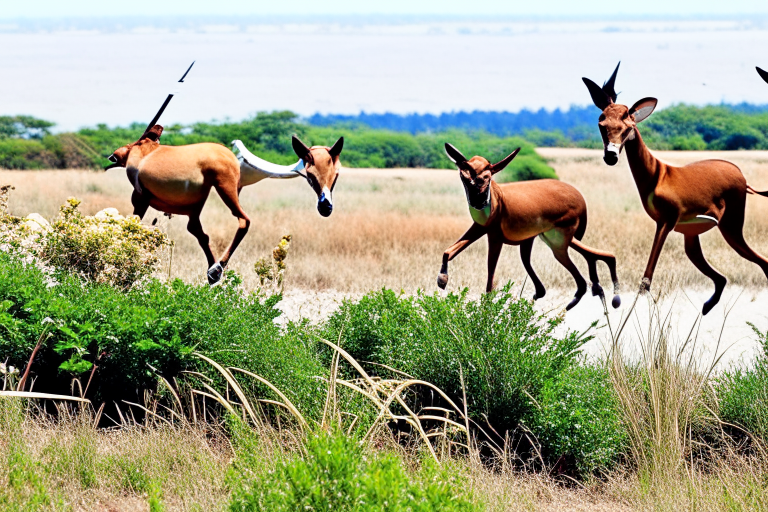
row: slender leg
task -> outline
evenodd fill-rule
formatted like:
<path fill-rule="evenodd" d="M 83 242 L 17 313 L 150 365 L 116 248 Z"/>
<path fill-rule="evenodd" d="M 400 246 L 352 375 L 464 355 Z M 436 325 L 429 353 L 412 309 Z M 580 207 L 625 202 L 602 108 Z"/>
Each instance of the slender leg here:
<path fill-rule="evenodd" d="M 241 207 L 239 201 L 239 190 L 236 189 L 232 190 L 231 187 L 221 186 L 216 189 L 226 206 L 230 209 L 231 213 L 238 219 L 239 225 L 234 238 L 230 246 L 221 258 L 219 262 L 222 267 L 226 267 L 229 260 L 248 231 L 250 224 L 250 220 Z"/>
<path fill-rule="evenodd" d="M 726 212 L 721 221 L 719 228 L 725 240 L 741 257 L 758 265 L 768 278 L 768 259 L 757 253 L 749 246 L 744 238 L 743 233 L 744 216 L 743 209 L 736 214 Z"/>
<path fill-rule="evenodd" d="M 445 289 L 448 281 L 448 263 L 470 245 L 486 233 L 486 228 L 474 222 L 473 224 L 462 237 L 444 252 L 442 264 L 440 272 L 438 276 L 437 283 L 439 288 Z"/>
<path fill-rule="evenodd" d="M 574 238 L 570 245 L 586 259 L 589 267 L 590 277 L 593 284 L 593 295 L 597 295 L 603 297 L 602 288 L 599 284 L 597 270 L 597 261 L 601 261 L 605 262 L 609 269 L 614 287 L 614 297 L 612 301 L 612 306 L 617 309 L 621 303 L 619 292 L 620 288 L 616 268 L 616 259 L 613 254 L 595 249 L 587 246 Z"/>
<path fill-rule="evenodd" d="M 146 196 L 140 194 L 134 191 L 131 197 L 131 201 L 134 208 L 133 215 L 137 215 L 142 220 L 148 209 L 150 201 L 148 195 Z"/>
<path fill-rule="evenodd" d="M 543 284 L 531 266 L 530 259 L 535 236 L 520 243 L 520 254 L 522 262 L 526 271 L 534 284 L 535 290 L 534 301 L 544 297 L 546 293 L 546 290 Z"/>
<path fill-rule="evenodd" d="M 557 229 L 541 234 L 541 236 L 551 249 L 556 259 L 570 272 L 577 284 L 577 290 L 573 300 L 566 306 L 566 310 L 572 309 L 581 299 L 586 292 L 587 288 L 587 284 L 578 269 L 569 257 L 568 250 L 573 234 L 565 233 Z"/>
<path fill-rule="evenodd" d="M 674 227 L 675 223 L 667 223 L 662 221 L 657 223 L 657 227 L 652 248 L 642 282 L 640 286 L 640 292 L 649 291 L 654 272 L 662 249 L 668 235 Z"/>
<path fill-rule="evenodd" d="M 198 211 L 189 215 L 189 220 L 187 226 L 187 231 L 197 238 L 198 242 L 205 254 L 209 268 L 216 262 L 214 256 L 210 248 L 208 235 L 204 231 L 200 219 L 200 211 Z"/>
<path fill-rule="evenodd" d="M 703 315 L 705 315 L 719 302 L 726 283 L 727 279 L 713 268 L 706 260 L 703 254 L 699 236 L 685 236 L 685 250 L 686 254 L 690 260 L 697 268 L 701 272 L 712 280 L 715 286 L 715 291 L 710 299 L 706 301 L 703 307 Z"/>
<path fill-rule="evenodd" d="M 503 242 L 496 240 L 492 240 L 489 235 L 488 240 L 489 246 L 487 268 L 488 268 L 488 274 L 486 290 L 487 293 L 492 291 L 495 272 L 499 257 L 503 246 Z"/>

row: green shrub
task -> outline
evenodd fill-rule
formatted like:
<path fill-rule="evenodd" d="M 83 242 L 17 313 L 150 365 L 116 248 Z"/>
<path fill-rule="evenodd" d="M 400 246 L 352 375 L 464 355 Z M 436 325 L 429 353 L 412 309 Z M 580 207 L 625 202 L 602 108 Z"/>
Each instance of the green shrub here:
<path fill-rule="evenodd" d="M 236 482 L 230 511 L 259 511 L 282 512 L 331 510 L 335 511 L 378 512 L 480 511 L 481 507 L 474 502 L 465 490 L 466 486 L 457 473 L 427 461 L 419 471 L 407 471 L 399 457 L 390 453 L 366 450 L 351 438 L 343 435 L 321 433 L 306 439 L 305 454 L 291 456 L 277 462 L 275 467 L 267 472 L 264 467 L 246 468 L 236 465 L 241 475 Z M 246 475 L 255 474 L 252 479 Z"/>
<path fill-rule="evenodd" d="M 22 258 L 53 271 L 74 273 L 87 281 L 111 284 L 123 288 L 128 288 L 149 277 L 158 268 L 160 251 L 171 244 L 167 236 L 160 230 L 143 225 L 138 217 L 123 217 L 113 208 L 105 209 L 93 216 L 85 216 L 78 210 L 79 200 L 71 198 L 61 207 L 59 216 L 52 224 L 35 213 L 24 219 L 16 218 L 8 214 L 7 207 L 8 195 L 12 187 L 6 186 L 0 188 L 0 250 L 13 253 Z"/>
<path fill-rule="evenodd" d="M 43 336 L 45 342 L 31 369 L 37 391 L 68 394 L 70 377 L 79 377 L 85 387 L 94 363 L 98 365 L 87 396 L 95 400 L 140 400 L 144 389 L 154 389 L 159 374 L 170 380 L 183 369 L 202 368 L 209 374 L 211 369 L 189 355 L 195 349 L 226 365 L 240 367 L 261 375 L 282 390 L 309 416 L 322 407 L 322 385 L 314 378 L 325 373 L 316 353 L 315 342 L 306 336 L 304 327 L 291 324 L 283 330 L 273 322 L 280 313 L 275 307 L 281 296 L 266 297 L 256 294 L 244 294 L 240 288 L 228 285 L 212 288 L 206 285 L 192 285 L 176 280 L 169 284 L 153 280 L 125 292 L 107 284 L 85 283 L 71 275 L 57 275 L 58 282 L 51 284 L 49 275 L 32 265 L 28 265 L 0 251 L 0 359 L 23 368 L 38 340 Z M 253 384 L 252 390 L 260 397 L 267 391 Z"/>
<path fill-rule="evenodd" d="M 71 197 L 61 209 L 60 217 L 51 224 L 51 229 L 42 233 L 42 250 L 40 256 L 49 264 L 58 269 L 70 271 L 90 281 L 107 283 L 123 288 L 127 288 L 148 277 L 156 270 L 160 261 L 159 254 L 160 250 L 172 244 L 161 230 L 145 227 L 137 216 L 123 217 L 114 209 L 107 209 L 91 217 L 82 215 L 78 208 L 80 201 Z"/>
<path fill-rule="evenodd" d="M 716 380 L 716 387 L 719 405 L 720 418 L 725 422 L 740 426 L 750 433 L 768 441 L 768 332 L 762 333 L 753 326 L 756 333 L 759 337 L 763 350 L 751 368 L 736 368 L 725 372 Z"/>
<path fill-rule="evenodd" d="M 545 456 L 551 460 L 561 455 L 571 455 L 580 474 L 589 474 L 613 468 L 626 452 L 628 447 L 628 437 L 621 419 L 622 412 L 607 369 L 596 365 L 579 365 L 564 369 L 558 377 L 545 383 L 537 398 L 537 408 L 529 417 L 528 426 L 546 450 Z"/>
<path fill-rule="evenodd" d="M 469 300 L 466 291 L 445 296 L 420 294 L 414 297 L 400 296 L 389 290 L 369 293 L 357 302 L 346 301 L 328 321 L 323 335 L 332 340 L 341 339 L 342 347 L 358 360 L 386 365 L 436 385 L 458 402 L 462 396 L 461 371 L 465 382 L 469 413 L 479 424 L 485 424 L 485 417 L 498 432 L 513 431 L 521 424 L 535 429 L 549 462 L 554 462 L 561 455 L 571 455 L 580 469 L 587 471 L 610 466 L 623 446 L 623 427 L 617 419 L 598 426 L 603 419 L 619 416 L 605 372 L 581 367 L 582 357 L 578 349 L 591 338 L 573 333 L 557 336 L 553 332 L 561 320 L 547 318 L 535 312 L 532 302 L 511 295 L 509 285 L 500 291 L 482 295 L 477 301 Z M 554 422 L 553 417 L 566 409 L 568 413 Z"/>

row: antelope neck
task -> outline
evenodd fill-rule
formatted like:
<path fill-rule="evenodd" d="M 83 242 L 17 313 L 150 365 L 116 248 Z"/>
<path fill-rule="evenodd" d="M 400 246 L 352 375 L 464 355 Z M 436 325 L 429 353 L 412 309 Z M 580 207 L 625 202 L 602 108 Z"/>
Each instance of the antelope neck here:
<path fill-rule="evenodd" d="M 635 129 L 634 137 L 626 141 L 625 145 L 625 149 L 629 165 L 638 190 L 643 198 L 654 191 L 660 179 L 660 162 L 651 153 L 643 141 L 639 131 L 636 126 Z"/>
<path fill-rule="evenodd" d="M 483 226 L 487 224 L 491 216 L 492 211 L 491 190 L 491 183 L 489 183 L 485 200 L 483 206 L 479 209 L 472 206 L 469 202 L 469 197 L 467 193 L 467 197 L 470 214 L 474 222 Z"/>

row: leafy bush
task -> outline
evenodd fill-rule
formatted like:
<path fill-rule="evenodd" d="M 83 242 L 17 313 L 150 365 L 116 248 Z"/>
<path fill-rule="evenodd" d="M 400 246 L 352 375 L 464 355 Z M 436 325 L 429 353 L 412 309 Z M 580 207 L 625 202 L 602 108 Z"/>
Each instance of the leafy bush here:
<path fill-rule="evenodd" d="M 92 217 L 82 215 L 78 208 L 80 201 L 70 198 L 60 211 L 60 217 L 51 224 L 51 230 L 43 234 L 43 247 L 41 255 L 48 263 L 59 269 L 65 269 L 92 281 L 112 284 L 122 288 L 126 288 L 141 280 L 149 277 L 156 269 L 159 262 L 159 250 L 172 244 L 162 231 L 144 226 L 137 216 L 123 217 L 114 209 L 103 210 Z"/>
<path fill-rule="evenodd" d="M 628 450 L 628 438 L 621 419 L 621 409 L 607 369 L 596 365 L 580 365 L 567 368 L 556 378 L 545 383 L 538 396 L 537 408 L 529 418 L 528 426 L 546 450 L 548 458 L 553 459 L 561 455 L 571 456 L 580 474 L 588 474 L 612 468 Z"/>
<path fill-rule="evenodd" d="M 757 359 L 751 368 L 736 368 L 725 372 L 718 378 L 716 387 L 719 401 L 719 411 L 721 419 L 726 422 L 737 425 L 745 429 L 750 433 L 758 436 L 768 442 L 768 332 L 762 333 L 752 326 L 761 341 L 763 352 Z"/>
<path fill-rule="evenodd" d="M 230 507 L 230 511 L 251 511 L 290 512 L 308 510 L 354 511 L 359 512 L 400 511 L 425 512 L 478 511 L 482 509 L 465 492 L 466 487 L 455 472 L 427 461 L 418 472 L 406 471 L 400 458 L 394 454 L 376 451 L 368 452 L 352 439 L 344 435 L 322 433 L 307 438 L 304 456 L 295 455 L 279 461 L 274 469 L 266 472 L 264 467 L 249 468 L 236 465 L 242 475 L 255 474 L 255 478 L 242 478 L 236 485 Z"/>
<path fill-rule="evenodd" d="M 15 218 L 7 213 L 7 199 L 10 187 L 0 188 L 0 250 L 10 252 L 56 271 L 71 272 L 89 281 L 111 284 L 123 288 L 127 288 L 148 277 L 158 268 L 160 250 L 172 244 L 163 232 L 143 225 L 138 217 L 123 217 L 113 208 L 105 209 L 93 216 L 85 216 L 78 210 L 79 200 L 70 198 L 60 210 L 60 216 L 51 224 L 36 213 L 24 219 Z"/>
<path fill-rule="evenodd" d="M 327 339 L 341 339 L 343 348 L 357 359 L 385 365 L 436 385 L 458 402 L 462 397 L 461 372 L 464 378 L 469 412 L 478 423 L 484 424 L 486 419 L 499 432 L 512 431 L 522 424 L 535 429 L 545 454 L 552 463 L 563 453 L 573 456 L 578 467 L 588 471 L 609 466 L 623 447 L 621 423 L 617 420 L 598 425 L 604 418 L 620 417 L 604 372 L 580 367 L 582 359 L 579 349 L 590 337 L 569 333 L 561 337 L 553 333 L 560 321 L 536 313 L 531 302 L 513 296 L 508 285 L 503 290 L 485 295 L 474 301 L 468 299 L 466 290 L 443 298 L 437 295 L 398 296 L 390 290 L 370 293 L 357 302 L 345 301 L 338 312 L 328 320 L 324 333 Z M 554 417 L 567 408 L 568 413 L 554 421 Z"/>
<path fill-rule="evenodd" d="M 69 394 L 71 377 L 79 377 L 85 386 L 93 369 L 93 380 L 86 396 L 96 401 L 125 399 L 135 401 L 142 398 L 142 390 L 154 390 L 159 374 L 170 380 L 184 369 L 196 368 L 199 363 L 189 356 L 193 349 L 214 358 L 223 365 L 240 367 L 261 375 L 286 393 L 309 417 L 322 407 L 322 386 L 315 378 L 325 371 L 317 357 L 314 343 L 304 333 L 304 329 L 292 324 L 283 330 L 273 322 L 280 313 L 275 307 L 281 296 L 264 297 L 256 294 L 244 294 L 241 289 L 228 285 L 212 288 L 206 285 L 186 284 L 178 280 L 167 285 L 155 280 L 125 292 L 107 284 L 85 283 L 73 276 L 61 275 L 53 286 L 43 271 L 0 252 L 0 359 L 23 369 L 38 339 L 45 341 L 30 370 L 36 391 Z M 267 392 L 254 384 L 252 390 L 260 396 Z"/>

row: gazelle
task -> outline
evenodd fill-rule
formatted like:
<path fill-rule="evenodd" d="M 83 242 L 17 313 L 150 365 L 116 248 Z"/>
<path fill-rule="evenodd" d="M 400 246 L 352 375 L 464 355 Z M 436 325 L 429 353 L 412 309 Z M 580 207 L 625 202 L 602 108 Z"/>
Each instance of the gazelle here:
<path fill-rule="evenodd" d="M 624 149 L 645 211 L 656 223 L 656 231 L 650 255 L 640 287 L 641 292 L 649 290 L 657 262 L 668 235 L 673 231 L 683 234 L 685 238 L 685 253 L 696 268 L 714 282 L 715 292 L 702 308 L 704 316 L 719 302 L 727 279 L 706 262 L 702 252 L 699 236 L 717 226 L 726 241 L 741 257 L 758 264 L 768 278 L 768 260 L 751 249 L 743 237 L 743 230 L 747 193 L 768 196 L 768 192 L 758 192 L 750 186 L 737 165 L 721 160 L 705 160 L 678 167 L 663 163 L 653 156 L 642 140 L 637 124 L 650 116 L 657 104 L 656 98 L 643 98 L 630 107 L 616 103 L 617 95 L 614 89 L 618 66 L 602 88 L 588 78 L 583 78 L 595 105 L 602 111 L 598 123 L 604 146 L 604 161 L 611 166 L 617 164 L 620 152 Z"/>
<path fill-rule="evenodd" d="M 238 157 L 226 147 L 215 143 L 202 143 L 183 146 L 164 146 L 158 142 L 164 128 L 155 124 L 137 141 L 117 149 L 109 158 L 113 163 L 104 170 L 123 166 L 134 189 L 131 199 L 135 214 L 142 218 L 150 206 L 162 212 L 189 216 L 187 230 L 196 237 L 207 259 L 209 283 L 213 285 L 220 281 L 225 267 L 249 229 L 250 219 L 240 206 L 239 195 L 242 188 L 266 178 L 289 178 L 301 176 L 307 180 L 318 196 L 317 209 L 326 218 L 333 210 L 332 193 L 340 167 L 339 157 L 343 146 L 343 136 L 332 147 L 318 146 L 309 148 L 294 135 L 292 140 L 293 148 L 300 160 L 295 165 L 281 166 L 267 162 L 251 154 L 239 140 L 232 142 Z M 200 221 L 200 215 L 212 188 L 215 189 L 232 214 L 238 219 L 239 227 L 229 247 L 217 262 Z"/>
<path fill-rule="evenodd" d="M 519 152 L 519 148 L 502 160 L 494 164 L 479 155 L 468 160 L 454 146 L 445 143 L 446 153 L 459 169 L 473 223 L 469 230 L 443 254 L 443 262 L 437 282 L 441 290 L 446 287 L 448 280 L 448 263 L 471 244 L 484 235 L 488 238 L 488 273 L 486 291 L 491 292 L 496 267 L 503 245 L 519 245 L 522 262 L 535 287 L 535 299 L 544 297 L 546 290 L 529 262 L 535 236 L 539 236 L 551 249 L 556 259 L 570 272 L 577 284 L 577 291 L 574 298 L 566 307 L 567 311 L 575 306 L 586 292 L 586 282 L 568 255 L 568 248 L 572 247 L 587 260 L 593 295 L 605 297 L 598 280 L 597 261 L 602 260 L 608 265 L 614 286 L 613 308 L 620 306 L 619 284 L 616 272 L 616 259 L 612 254 L 590 248 L 580 242 L 586 230 L 587 220 L 586 202 L 581 194 L 572 186 L 557 180 L 547 179 L 501 184 L 495 182 L 491 177 L 505 168 Z"/>

